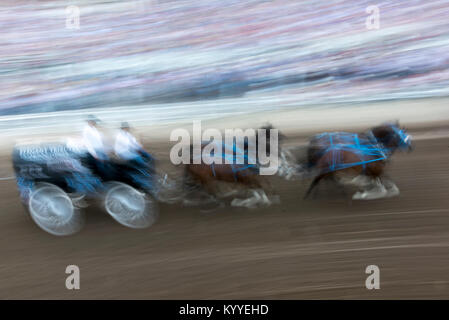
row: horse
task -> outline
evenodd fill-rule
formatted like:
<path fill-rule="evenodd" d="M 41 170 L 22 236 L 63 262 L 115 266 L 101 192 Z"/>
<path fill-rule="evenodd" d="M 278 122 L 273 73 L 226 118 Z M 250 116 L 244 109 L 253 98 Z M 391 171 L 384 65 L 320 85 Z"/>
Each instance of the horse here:
<path fill-rule="evenodd" d="M 315 172 L 315 176 L 303 198 L 307 198 L 322 179 L 331 179 L 344 186 L 354 186 L 363 191 L 358 191 L 353 195 L 352 200 L 369 200 L 399 195 L 399 189 L 393 182 L 385 177 L 384 171 L 389 158 L 398 150 L 409 151 L 413 149 L 411 136 L 406 133 L 405 129 L 401 129 L 398 122 L 389 122 L 375 127 L 365 133 L 327 132 L 312 137 L 307 148 L 307 161 L 306 168 L 311 172 Z"/>
<path fill-rule="evenodd" d="M 269 205 L 273 202 L 268 196 L 265 190 L 273 193 L 271 186 L 264 177 L 260 175 L 261 167 L 259 150 L 262 155 L 265 149 L 265 155 L 269 155 L 272 150 L 271 139 L 279 144 L 285 137 L 281 133 L 277 132 L 277 142 L 276 136 L 272 137 L 273 126 L 270 123 L 258 129 L 254 140 L 252 140 L 247 137 L 244 139 L 243 148 L 239 148 L 234 141 L 233 145 L 229 145 L 219 142 L 217 147 L 222 149 L 222 159 L 221 163 L 205 163 L 204 158 L 198 163 L 194 163 L 193 149 L 193 145 L 190 145 L 190 163 L 185 165 L 184 179 L 186 187 L 188 180 L 193 181 L 195 185 L 199 186 L 211 196 L 215 198 L 218 196 L 224 198 L 235 195 L 239 189 L 249 190 L 252 196 L 246 199 L 240 199 L 234 198 L 231 203 L 232 206 L 242 206 L 250 208 L 255 207 L 257 203 Z M 219 186 L 227 183 L 231 190 L 228 192 L 221 192 Z M 201 141 L 201 155 L 209 143 L 211 141 Z M 251 140 L 255 144 L 251 145 Z M 275 202 L 277 197 L 273 197 Z M 253 154 L 250 150 L 255 151 Z M 231 161 L 225 162 L 226 159 Z"/>

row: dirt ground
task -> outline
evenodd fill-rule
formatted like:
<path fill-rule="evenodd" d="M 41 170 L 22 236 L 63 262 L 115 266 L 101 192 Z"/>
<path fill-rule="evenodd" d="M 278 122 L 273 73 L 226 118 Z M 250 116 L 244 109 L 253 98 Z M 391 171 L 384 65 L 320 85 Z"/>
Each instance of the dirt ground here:
<path fill-rule="evenodd" d="M 388 172 L 401 190 L 400 197 L 380 200 L 352 202 L 345 198 L 339 189 L 329 185 L 321 185 L 313 199 L 301 200 L 310 180 L 285 181 L 273 176 L 272 181 L 281 197 L 281 204 L 256 210 L 224 208 L 211 213 L 202 212 L 196 208 L 173 205 L 160 205 L 160 218 L 150 229 L 140 230 L 128 229 L 118 224 L 103 211 L 94 207 L 88 208 L 86 225 L 80 233 L 69 237 L 55 237 L 39 229 L 27 215 L 19 201 L 14 181 L 0 181 L 0 298 L 5 299 L 212 299 L 364 299 L 449 298 L 449 192 L 449 138 L 434 138 L 417 141 L 414 153 L 395 155 Z M 81 289 L 69 291 L 65 288 L 66 265 L 79 265 L 81 276 Z M 380 290 L 367 290 L 365 286 L 367 265 L 377 265 L 380 269 Z M 152 145 L 152 149 L 160 159 L 166 158 L 167 145 Z M 5 154 L 0 160 L 5 172 L 11 163 Z"/>

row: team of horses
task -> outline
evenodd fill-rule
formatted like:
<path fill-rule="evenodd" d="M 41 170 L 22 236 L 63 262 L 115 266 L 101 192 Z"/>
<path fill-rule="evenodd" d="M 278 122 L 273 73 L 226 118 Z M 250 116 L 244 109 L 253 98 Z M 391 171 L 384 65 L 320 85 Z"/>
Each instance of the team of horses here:
<path fill-rule="evenodd" d="M 304 196 L 308 197 L 321 181 L 329 180 L 344 187 L 354 187 L 357 191 L 353 194 L 352 199 L 359 200 L 366 200 L 377 199 L 395 196 L 399 194 L 399 189 L 385 173 L 385 169 L 393 154 L 397 151 L 412 151 L 411 137 L 400 127 L 398 122 L 389 122 L 372 128 L 365 132 L 360 133 L 342 132 L 327 132 L 316 135 L 310 139 L 306 147 L 306 159 L 296 159 L 286 156 L 287 152 L 283 150 L 281 146 L 284 136 L 279 133 L 279 168 L 277 174 L 285 178 L 294 175 L 305 177 L 310 177 L 312 181 Z M 185 179 L 201 187 L 213 197 L 222 197 L 235 195 L 239 189 L 251 190 L 252 196 L 246 199 L 234 198 L 231 204 L 235 206 L 254 207 L 260 204 L 268 205 L 272 203 L 270 196 L 273 192 L 268 176 L 258 175 L 259 159 L 256 159 L 256 166 L 249 166 L 245 163 L 239 165 L 226 163 L 220 164 L 192 163 L 185 165 Z M 265 143 L 264 149 L 270 153 L 270 133 L 273 128 L 270 124 L 262 127 L 267 135 L 263 142 L 256 139 L 256 151 L 261 147 L 261 143 Z M 229 191 L 225 192 L 216 186 L 222 183 L 229 185 Z M 246 141 L 243 153 L 248 154 L 249 146 Z M 202 143 L 202 150 L 206 146 Z"/>

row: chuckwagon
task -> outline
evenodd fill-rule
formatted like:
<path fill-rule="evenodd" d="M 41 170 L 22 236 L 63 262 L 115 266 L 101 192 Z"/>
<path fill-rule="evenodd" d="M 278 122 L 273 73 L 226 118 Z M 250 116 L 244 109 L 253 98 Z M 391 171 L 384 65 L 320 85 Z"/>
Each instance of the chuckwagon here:
<path fill-rule="evenodd" d="M 67 235 L 72 234 L 80 230 L 84 223 L 83 209 L 94 200 L 101 203 L 105 210 L 119 223 L 130 228 L 144 228 L 153 224 L 157 217 L 158 211 L 156 202 L 154 198 L 155 189 L 153 184 L 154 176 L 154 163 L 151 157 L 142 157 L 141 162 L 125 163 L 115 160 L 111 160 L 101 163 L 101 167 L 93 164 L 92 157 L 84 150 L 71 147 L 67 144 L 61 143 L 43 143 L 30 145 L 18 145 L 13 149 L 12 160 L 17 184 L 22 202 L 37 225 L 44 230 L 54 235 Z"/>

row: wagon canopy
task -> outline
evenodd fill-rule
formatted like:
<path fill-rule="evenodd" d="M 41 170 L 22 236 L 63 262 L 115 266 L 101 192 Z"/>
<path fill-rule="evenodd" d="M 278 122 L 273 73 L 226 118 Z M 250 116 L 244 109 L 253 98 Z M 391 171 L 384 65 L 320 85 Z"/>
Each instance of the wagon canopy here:
<path fill-rule="evenodd" d="M 61 160 L 77 158 L 80 158 L 86 155 L 86 153 L 77 149 L 73 148 L 68 145 L 64 143 L 40 143 L 42 144 L 19 145 L 14 147 L 13 154 L 13 163 L 22 162 L 45 163 Z"/>
<path fill-rule="evenodd" d="M 21 178 L 31 180 L 39 180 L 50 181 L 56 179 L 66 179 L 68 174 L 72 175 L 76 173 L 84 177 L 92 175 L 90 170 L 86 165 L 85 160 L 86 153 L 77 149 L 74 149 L 63 143 L 40 143 L 42 144 L 24 145 L 16 146 L 13 150 L 12 159 L 13 165 L 17 178 Z"/>

